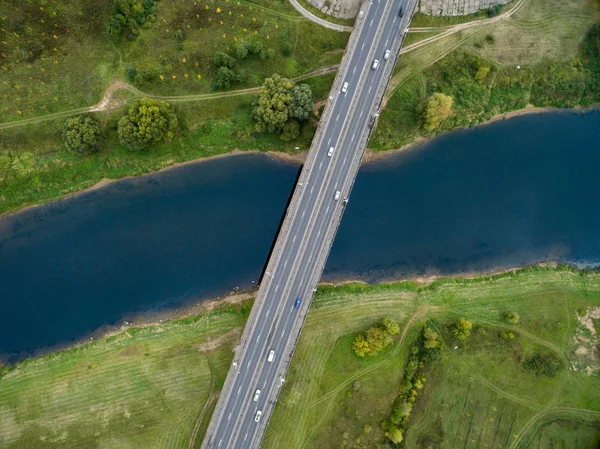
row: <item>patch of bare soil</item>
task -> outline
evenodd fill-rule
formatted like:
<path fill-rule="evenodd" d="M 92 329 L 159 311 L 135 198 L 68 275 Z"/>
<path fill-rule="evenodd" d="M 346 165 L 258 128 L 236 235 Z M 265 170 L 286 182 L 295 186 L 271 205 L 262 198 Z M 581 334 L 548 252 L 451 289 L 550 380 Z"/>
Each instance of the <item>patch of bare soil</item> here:
<path fill-rule="evenodd" d="M 216 338 L 210 339 L 205 342 L 198 344 L 192 346 L 199 351 L 204 353 L 209 352 L 215 349 L 224 343 L 230 340 L 238 340 L 241 335 L 243 328 L 239 327 L 233 329 L 225 334 L 217 336 Z"/>
<path fill-rule="evenodd" d="M 583 316 L 577 316 L 577 330 L 571 342 L 571 365 L 570 369 L 574 371 L 579 371 L 588 376 L 600 374 L 600 337 L 597 332 L 593 320 L 600 320 L 600 306 L 589 308 Z"/>

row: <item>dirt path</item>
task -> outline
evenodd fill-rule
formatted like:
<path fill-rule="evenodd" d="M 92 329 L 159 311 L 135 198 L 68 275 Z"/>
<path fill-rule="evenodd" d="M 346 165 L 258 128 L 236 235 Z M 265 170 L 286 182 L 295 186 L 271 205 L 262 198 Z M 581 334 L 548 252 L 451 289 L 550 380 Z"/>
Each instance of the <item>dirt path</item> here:
<path fill-rule="evenodd" d="M 146 97 L 173 102 L 196 101 L 209 100 L 242 95 L 258 92 L 262 86 L 217 93 L 201 94 L 196 94 L 176 96 L 163 96 L 146 93 L 122 81 L 115 81 L 106 90 L 102 100 L 93 106 L 74 109 L 18 121 L 8 122 L 0 124 L 0 130 L 21 126 L 38 123 L 45 121 L 84 113 L 99 112 L 115 109 L 122 106 L 129 101 L 123 98 L 119 99 L 115 98 L 115 93 L 119 91 L 126 90 L 139 97 Z M 316 76 L 320 76 L 337 71 L 339 64 L 329 65 L 291 79 L 294 81 L 301 81 Z"/>

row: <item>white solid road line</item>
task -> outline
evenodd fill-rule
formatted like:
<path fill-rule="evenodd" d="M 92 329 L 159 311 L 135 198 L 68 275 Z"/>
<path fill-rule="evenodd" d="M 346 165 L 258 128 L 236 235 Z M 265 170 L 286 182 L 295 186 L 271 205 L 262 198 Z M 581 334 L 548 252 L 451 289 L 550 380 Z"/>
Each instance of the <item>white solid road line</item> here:
<path fill-rule="evenodd" d="M 314 259 L 317 254 L 311 253 L 309 253 L 309 264 Z M 336 210 L 335 205 L 336 204 L 330 201 L 330 203 L 327 207 L 326 214 L 328 214 L 329 210 L 332 203 L 334 206 L 334 210 Z M 285 334 L 286 334 L 286 329 L 283 329 L 281 334 L 281 338 L 283 339 Z M 318 240 L 322 232 L 322 229 L 318 229 L 317 238 Z M 294 244 L 297 237 L 297 234 L 293 234 L 293 242 Z M 249 433 L 245 433 L 244 441 L 248 441 L 247 440 Z M 263 388 L 266 388 L 268 381 L 266 378 L 264 384 Z M 321 170 L 323 164 L 323 160 L 319 165 L 319 170 Z M 368 90 L 369 95 L 370 94 L 372 90 L 372 85 L 371 85 Z M 337 122 L 341 114 L 340 112 L 337 116 L 335 121 Z M 250 440 L 253 441 L 255 437 L 255 434 L 256 430 L 253 430 L 253 439 Z M 352 142 L 355 140 L 356 134 L 353 134 L 352 138 Z M 233 413 L 230 413 L 228 417 L 228 422 L 231 418 Z M 278 283 L 275 288 L 275 293 L 277 292 L 279 285 Z M 221 447 L 223 439 L 222 439 L 220 440 L 219 441 L 219 447 Z M 369 26 L 371 27 L 374 22 L 374 19 L 372 19 Z M 364 110 L 363 112 L 361 109 L 360 114 L 360 118 L 362 118 Z M 328 147 L 332 138 L 330 137 L 327 143 Z M 286 259 L 283 266 L 286 267 L 288 260 Z M 347 158 L 348 157 L 344 157 L 344 162 L 342 163 L 346 164 Z M 355 66 L 352 73 L 354 74 L 356 70 L 357 67 Z M 302 218 L 303 218 L 305 214 L 305 210 L 303 211 L 302 212 Z M 239 387 L 238 392 L 239 395 L 242 388 L 242 387 Z M 364 41 L 361 48 L 362 49 L 364 49 L 365 43 Z M 367 68 L 368 66 L 368 62 L 366 62 L 364 67 Z M 310 193 L 312 194 L 314 190 L 314 186 L 313 186 Z M 259 340 L 261 335 L 260 334 L 257 338 L 257 343 Z M 292 306 L 291 310 L 292 312 L 296 309 Z M 267 312 L 267 316 L 269 315 L 270 309 L 268 309 Z M 387 46 L 389 39 L 387 39 L 385 45 Z M 239 430 L 245 429 L 243 428 L 247 426 L 242 425 L 242 428 Z M 353 89 L 349 91 L 351 92 L 351 93 L 357 89 Z M 248 365 L 249 368 L 251 362 L 249 360 Z M 237 433 L 235 429 L 237 428 L 234 428 L 234 434 Z M 302 286 L 302 279 L 299 281 L 301 282 L 300 286 Z M 377 3 L 380 4 L 380 0 L 377 0 Z M 396 20 L 396 17 L 394 17 L 394 24 Z M 234 440 L 235 442 L 235 437 L 231 436 Z M 329 169 L 329 164 L 327 169 L 328 171 Z M 228 442 L 230 438 L 231 437 L 228 437 Z M 315 248 L 315 252 L 317 249 L 319 248 Z M 250 411 L 252 410 L 248 410 L 248 414 Z M 337 187 L 337 182 L 336 184 L 336 189 Z M 308 200 L 310 205 L 310 200 Z M 250 422 L 248 417 L 248 422 Z M 334 103 L 334 107 L 335 109 L 335 105 Z M 346 119 L 344 116 L 344 120 Z M 371 1 L 373 4 L 372 0 Z M 276 313 L 275 316 L 277 315 Z"/>

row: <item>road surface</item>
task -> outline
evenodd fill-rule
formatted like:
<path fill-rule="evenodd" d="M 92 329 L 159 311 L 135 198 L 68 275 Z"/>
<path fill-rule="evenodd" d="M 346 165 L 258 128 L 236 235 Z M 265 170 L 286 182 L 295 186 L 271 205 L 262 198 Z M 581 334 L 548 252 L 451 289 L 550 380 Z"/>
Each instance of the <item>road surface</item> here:
<path fill-rule="evenodd" d="M 315 137 L 311 152 L 315 152 L 305 166 L 290 206 L 293 210 L 287 228 L 282 228 L 277 244 L 265 273 L 253 311 L 203 443 L 203 448 L 243 448 L 258 447 L 261 441 L 317 284 L 358 169 L 378 105 L 376 101 L 381 99 L 400 49 L 400 44 L 415 6 L 416 0 L 375 0 L 363 4 L 361 22 L 355 31 L 358 35 L 345 55 L 342 67 L 330 96 L 330 108 Z M 345 81 L 349 84 L 344 94 L 338 87 Z M 274 352 L 273 362 L 267 361 L 270 351 Z M 380 62 L 376 70 L 372 68 L 375 58 Z M 402 6 L 405 12 L 401 19 L 398 13 Z M 298 297 L 301 301 L 300 308 L 294 307 Z M 387 50 L 392 51 L 388 59 L 383 58 Z M 258 411 L 263 415 L 256 421 Z M 333 155 L 327 154 L 333 146 Z"/>

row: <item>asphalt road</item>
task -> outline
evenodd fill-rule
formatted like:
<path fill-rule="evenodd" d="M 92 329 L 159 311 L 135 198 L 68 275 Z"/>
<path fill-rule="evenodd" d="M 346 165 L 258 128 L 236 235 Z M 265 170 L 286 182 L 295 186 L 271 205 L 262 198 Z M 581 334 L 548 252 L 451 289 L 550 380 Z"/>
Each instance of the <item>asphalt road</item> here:
<path fill-rule="evenodd" d="M 397 15 L 400 8 L 408 9 L 409 0 L 393 0 L 385 18 L 386 0 L 373 0 L 367 11 L 354 52 L 346 57 L 351 57 L 344 80 L 348 82 L 347 93 L 332 92 L 333 100 L 332 113 L 323 133 L 320 145 L 306 183 L 298 186 L 300 199 L 296 214 L 293 218 L 275 268 L 264 276 L 263 282 L 269 283 L 256 322 L 234 368 L 238 370 L 231 386 L 225 393 L 225 402 L 218 416 L 212 416 L 216 423 L 215 431 L 206 435 L 203 448 L 243 448 L 256 447 L 263 436 L 255 419 L 258 410 L 263 412 L 262 420 L 267 419 L 273 404 L 266 403 L 277 394 L 274 390 L 280 388 L 285 371 L 283 355 L 289 353 L 295 342 L 291 337 L 298 321 L 304 319 L 305 307 L 294 308 L 297 297 L 309 301 L 313 295 L 315 272 L 318 268 L 316 262 L 330 248 L 326 244 L 326 237 L 331 228 L 337 228 L 336 208 L 342 208 L 353 183 L 355 174 L 350 169 L 356 152 L 364 150 L 359 146 L 360 139 L 368 130 L 375 107 L 376 94 L 381 84 L 387 82 L 383 74 L 385 65 L 394 63 L 396 55 L 392 54 L 386 61 L 383 54 L 400 38 L 410 19 L 408 10 L 402 19 Z M 271 362 L 266 361 L 270 350 L 275 350 L 275 359 Z M 372 70 L 373 59 L 379 60 L 379 68 Z M 329 147 L 335 147 L 333 155 L 328 157 Z M 252 400 L 258 389 L 260 393 L 257 401 Z M 337 191 L 341 193 L 338 201 L 334 198 Z"/>

